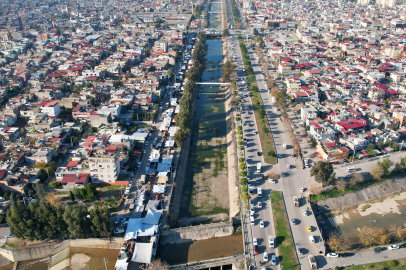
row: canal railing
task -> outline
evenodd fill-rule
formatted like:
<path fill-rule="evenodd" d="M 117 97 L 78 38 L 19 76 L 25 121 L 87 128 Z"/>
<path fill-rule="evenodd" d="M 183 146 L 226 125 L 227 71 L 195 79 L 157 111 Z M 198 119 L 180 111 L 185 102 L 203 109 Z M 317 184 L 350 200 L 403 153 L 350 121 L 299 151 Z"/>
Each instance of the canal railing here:
<path fill-rule="evenodd" d="M 214 259 L 195 262 L 183 264 L 181 264 L 169 266 L 169 269 L 177 269 L 190 270 L 194 270 L 213 267 L 235 263 L 244 259 L 244 254 L 242 253 L 237 255 L 226 257 Z"/>

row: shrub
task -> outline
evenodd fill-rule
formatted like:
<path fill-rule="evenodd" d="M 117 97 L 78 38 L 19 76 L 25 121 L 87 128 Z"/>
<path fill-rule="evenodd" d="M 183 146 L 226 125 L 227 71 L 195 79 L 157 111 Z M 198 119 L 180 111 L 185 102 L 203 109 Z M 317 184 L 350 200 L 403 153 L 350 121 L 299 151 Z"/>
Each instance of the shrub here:
<path fill-rule="evenodd" d="M 244 150 L 244 147 L 242 146 L 238 146 L 238 150 Z"/>
<path fill-rule="evenodd" d="M 248 183 L 248 182 L 247 178 L 241 178 L 240 180 L 240 184 L 243 185 L 247 185 Z"/>
<path fill-rule="evenodd" d="M 240 171 L 239 174 L 241 177 L 246 177 L 247 176 L 247 172 L 245 171 Z"/>
<path fill-rule="evenodd" d="M 238 136 L 238 140 L 243 140 L 243 136 Z"/>
<path fill-rule="evenodd" d="M 247 193 L 248 191 L 248 187 L 244 186 L 245 187 L 241 187 L 241 192 L 243 193 Z"/>
<path fill-rule="evenodd" d="M 239 165 L 239 169 L 241 170 L 245 170 L 246 169 L 246 165 L 245 162 L 241 162 Z"/>
<path fill-rule="evenodd" d="M 243 158 L 239 158 L 239 162 L 244 162 L 246 160 Z"/>
<path fill-rule="evenodd" d="M 60 182 L 54 181 L 50 183 L 49 186 L 50 187 L 53 189 L 57 189 L 62 188 L 62 184 Z"/>
<path fill-rule="evenodd" d="M 235 128 L 239 131 L 243 130 L 242 129 L 242 126 L 240 125 Z"/>
<path fill-rule="evenodd" d="M 242 119 L 240 117 L 236 117 L 236 121 L 240 121 Z"/>
<path fill-rule="evenodd" d="M 275 157 L 276 155 L 275 151 L 273 150 L 271 150 L 267 152 L 267 155 L 270 156 Z"/>
<path fill-rule="evenodd" d="M 397 264 L 397 261 L 393 260 L 390 260 L 387 262 L 389 266 L 393 267 L 397 266 L 398 262 Z"/>
<path fill-rule="evenodd" d="M 237 133 L 237 135 L 242 135 L 243 133 L 243 131 L 242 130 L 238 130 Z"/>
<path fill-rule="evenodd" d="M 240 145 L 240 146 L 244 144 L 244 142 L 242 141 L 238 141 L 238 145 Z"/>

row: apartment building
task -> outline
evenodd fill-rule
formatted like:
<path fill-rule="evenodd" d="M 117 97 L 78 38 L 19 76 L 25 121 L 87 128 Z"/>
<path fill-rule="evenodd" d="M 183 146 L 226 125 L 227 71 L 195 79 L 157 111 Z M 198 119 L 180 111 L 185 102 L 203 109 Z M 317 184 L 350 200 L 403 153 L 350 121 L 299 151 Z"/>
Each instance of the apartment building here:
<path fill-rule="evenodd" d="M 105 183 L 114 184 L 120 172 L 120 164 L 119 153 L 116 145 L 110 145 L 106 146 L 102 145 L 94 150 L 89 158 L 90 175 L 93 183 Z"/>

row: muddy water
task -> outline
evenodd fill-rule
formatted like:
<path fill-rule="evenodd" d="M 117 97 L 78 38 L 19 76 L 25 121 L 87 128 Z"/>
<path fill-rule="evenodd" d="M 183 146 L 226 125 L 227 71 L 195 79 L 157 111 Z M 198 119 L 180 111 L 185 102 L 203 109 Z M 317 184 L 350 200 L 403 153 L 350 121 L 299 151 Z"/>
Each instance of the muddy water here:
<path fill-rule="evenodd" d="M 192 134 L 191 150 L 186 175 L 186 179 L 184 190 L 184 195 L 182 200 L 181 217 L 191 218 L 229 212 L 229 205 L 227 193 L 228 188 L 227 175 L 226 134 L 227 130 L 226 119 L 226 112 L 224 95 L 221 91 L 218 85 L 201 85 L 196 103 L 196 110 L 191 134 Z M 222 44 L 221 40 L 207 40 L 208 51 L 206 56 L 207 62 L 206 69 L 202 75 L 202 82 L 217 82 L 222 76 L 223 58 L 221 53 L 222 49 Z"/>
<path fill-rule="evenodd" d="M 344 211 L 338 211 L 334 213 L 334 221 L 338 228 L 334 228 L 329 220 L 324 218 L 325 223 L 321 224 L 323 231 L 323 235 L 327 236 L 330 233 L 336 230 L 340 230 L 344 234 L 348 236 L 351 240 L 356 241 L 358 240 L 358 230 L 363 227 L 380 228 L 386 229 L 394 225 L 401 228 L 406 228 L 406 192 L 395 195 L 391 195 L 381 200 L 370 203 L 362 203 L 351 209 Z"/>
<path fill-rule="evenodd" d="M 79 269 L 106 270 L 106 265 L 108 270 L 113 269 L 119 254 L 119 250 L 90 248 L 68 248 L 51 257 L 42 259 L 19 262 L 18 266 L 18 270 L 41 270 L 50 269 L 54 270 Z M 14 263 L 0 267 L 0 270 L 12 270 Z M 80 256 L 75 256 L 75 254 L 80 254 Z"/>
<path fill-rule="evenodd" d="M 171 265 L 200 261 L 236 255 L 243 253 L 243 246 L 242 233 L 223 237 L 184 243 L 172 245 L 159 246 L 157 252 L 158 257 L 166 261 Z"/>
<path fill-rule="evenodd" d="M 221 12 L 221 2 L 217 2 L 211 1 L 210 3 L 209 16 L 209 26 L 208 28 L 212 29 L 219 28 L 221 25 L 222 18 L 221 20 L 221 18 L 222 14 L 217 12 Z M 216 13 L 210 13 L 211 12 L 216 12 Z"/>

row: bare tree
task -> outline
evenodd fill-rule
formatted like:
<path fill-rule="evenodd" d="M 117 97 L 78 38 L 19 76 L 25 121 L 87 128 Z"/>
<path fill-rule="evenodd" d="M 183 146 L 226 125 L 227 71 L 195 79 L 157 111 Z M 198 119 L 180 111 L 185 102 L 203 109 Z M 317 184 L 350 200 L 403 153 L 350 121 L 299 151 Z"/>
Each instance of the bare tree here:
<path fill-rule="evenodd" d="M 385 173 L 385 169 L 383 168 L 382 164 L 378 163 L 371 171 L 371 173 L 370 171 L 371 175 L 375 178 L 373 179 L 380 180 Z"/>
<path fill-rule="evenodd" d="M 355 186 L 359 183 L 363 182 L 365 180 L 363 175 L 359 173 L 355 172 L 354 171 L 351 175 L 351 177 L 349 181 L 349 184 L 354 187 Z"/>
<path fill-rule="evenodd" d="M 327 243 L 330 248 L 331 249 L 335 251 L 342 251 L 348 249 L 349 243 L 348 239 L 338 232 L 333 232 L 329 237 Z"/>
<path fill-rule="evenodd" d="M 169 264 L 165 261 L 163 261 L 159 258 L 157 258 L 148 265 L 148 269 L 153 270 L 169 269 Z"/>
<path fill-rule="evenodd" d="M 345 190 L 347 186 L 347 182 L 343 179 L 342 179 L 338 181 L 337 181 L 335 185 L 337 188 L 337 189 L 341 190 Z"/>

